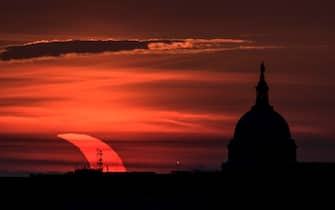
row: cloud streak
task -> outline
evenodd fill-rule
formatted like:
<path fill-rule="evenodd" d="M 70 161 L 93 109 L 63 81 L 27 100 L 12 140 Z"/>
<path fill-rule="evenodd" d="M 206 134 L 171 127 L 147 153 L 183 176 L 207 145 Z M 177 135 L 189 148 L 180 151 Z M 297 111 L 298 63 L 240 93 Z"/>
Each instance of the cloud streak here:
<path fill-rule="evenodd" d="M 105 53 L 140 54 L 155 54 L 159 53 L 166 54 L 184 54 L 201 53 L 222 51 L 231 50 L 246 50 L 259 49 L 276 48 L 276 46 L 269 46 L 257 45 L 251 41 L 238 39 L 150 39 L 146 40 L 75 40 L 53 41 L 42 41 L 6 47 L 0 54 L 0 60 L 4 61 L 30 59 L 48 57 L 58 57 L 70 54 L 94 54 Z"/>
<path fill-rule="evenodd" d="M 19 106 L 33 106 L 53 101 L 63 100 L 63 98 L 49 97 L 1 97 L 0 100 L 0 107 L 4 107 Z"/>

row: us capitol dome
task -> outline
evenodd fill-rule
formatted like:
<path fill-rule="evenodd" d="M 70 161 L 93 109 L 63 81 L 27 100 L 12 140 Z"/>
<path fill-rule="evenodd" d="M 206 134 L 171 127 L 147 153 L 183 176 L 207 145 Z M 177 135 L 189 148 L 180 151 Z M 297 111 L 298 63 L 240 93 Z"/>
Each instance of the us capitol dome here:
<path fill-rule="evenodd" d="M 265 79 L 265 66 L 263 62 L 260 67 L 260 78 L 256 88 L 256 102 L 254 106 L 252 106 L 251 110 L 244 114 L 237 123 L 235 129 L 233 138 L 230 141 L 228 145 L 228 159 L 225 164 L 242 165 L 257 165 L 272 164 L 276 163 L 281 164 L 296 163 L 296 151 L 297 147 L 294 140 L 291 137 L 289 126 L 285 119 L 277 112 L 274 109 L 269 102 L 269 87 Z"/>

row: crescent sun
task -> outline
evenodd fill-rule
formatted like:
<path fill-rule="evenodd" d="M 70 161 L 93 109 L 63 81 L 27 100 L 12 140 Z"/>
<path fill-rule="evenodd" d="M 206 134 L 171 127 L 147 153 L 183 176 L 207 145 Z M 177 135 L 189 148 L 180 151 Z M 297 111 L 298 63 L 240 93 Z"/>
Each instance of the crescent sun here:
<path fill-rule="evenodd" d="M 58 134 L 57 137 L 67 141 L 79 149 L 91 167 L 95 166 L 97 162 L 97 149 L 103 151 L 103 161 L 104 165 L 108 166 L 108 169 L 104 167 L 103 170 L 104 172 L 108 171 L 115 172 L 125 172 L 127 171 L 120 156 L 107 144 L 101 140 L 92 136 L 84 134 L 68 133 L 63 134 Z"/>

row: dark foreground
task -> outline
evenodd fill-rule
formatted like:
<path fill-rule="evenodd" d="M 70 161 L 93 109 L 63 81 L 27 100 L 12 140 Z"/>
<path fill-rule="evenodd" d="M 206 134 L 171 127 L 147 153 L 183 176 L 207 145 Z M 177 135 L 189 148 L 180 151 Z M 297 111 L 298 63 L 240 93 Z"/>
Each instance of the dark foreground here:
<path fill-rule="evenodd" d="M 181 172 L 168 174 L 138 173 L 104 174 L 39 175 L 23 178 L 1 178 L 1 201 L 3 206 L 10 206 L 2 209 L 148 209 L 227 209 L 231 207 L 240 207 L 246 205 L 251 209 L 262 206 L 271 209 L 278 207 L 288 208 L 289 205 L 316 207 L 323 209 L 323 204 L 329 209 L 334 208 L 335 196 L 335 167 L 328 165 L 303 165 L 298 168 L 258 170 L 246 169 L 232 169 L 215 172 Z"/>

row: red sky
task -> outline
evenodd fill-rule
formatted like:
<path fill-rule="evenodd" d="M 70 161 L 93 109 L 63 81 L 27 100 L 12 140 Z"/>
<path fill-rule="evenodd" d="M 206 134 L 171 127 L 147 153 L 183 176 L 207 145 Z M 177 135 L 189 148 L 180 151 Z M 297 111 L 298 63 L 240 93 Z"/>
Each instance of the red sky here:
<path fill-rule="evenodd" d="M 26 163 L 30 163 L 33 171 L 38 170 L 62 171 L 72 168 L 74 162 L 83 161 L 80 153 L 65 143 L 48 156 L 57 134 L 69 132 L 90 134 L 107 141 L 117 150 L 131 169 L 160 171 L 173 169 L 173 154 L 189 162 L 188 168 L 196 167 L 215 168 L 226 159 L 225 145 L 232 135 L 235 124 L 241 115 L 250 109 L 255 100 L 255 86 L 257 81 L 260 61 L 264 61 L 267 66 L 266 78 L 270 86 L 270 100 L 275 109 L 286 118 L 299 147 L 298 160 L 334 161 L 334 128 L 333 124 L 335 99 L 331 96 L 335 89 L 333 81 L 334 57 L 334 21 L 332 1 L 321 1 L 317 3 L 254 1 L 248 3 L 240 1 L 170 1 L 166 2 L 144 1 L 137 3 L 130 1 L 115 2 L 111 1 L 84 1 L 79 4 L 74 1 L 33 1 L 25 2 L 12 0 L 3 2 L 0 13 L 0 117 L 1 151 L 5 151 L 0 157 L 0 173 L 28 172 L 29 168 Z M 73 40 L 81 40 L 76 46 L 74 51 L 69 51 L 68 46 L 73 49 Z M 45 137 L 50 144 L 37 147 Z M 158 163 L 152 163 L 148 152 L 158 159 Z M 118 48 L 107 40 L 118 41 Z M 195 136 L 201 136 L 203 140 L 193 140 Z M 14 45 L 20 47 L 13 49 L 6 47 Z M 180 143 L 165 143 L 169 140 Z M 133 163 L 139 158 L 141 163 Z M 14 170 L 7 169 L 9 164 Z M 153 148 L 152 141 L 156 142 Z"/>

